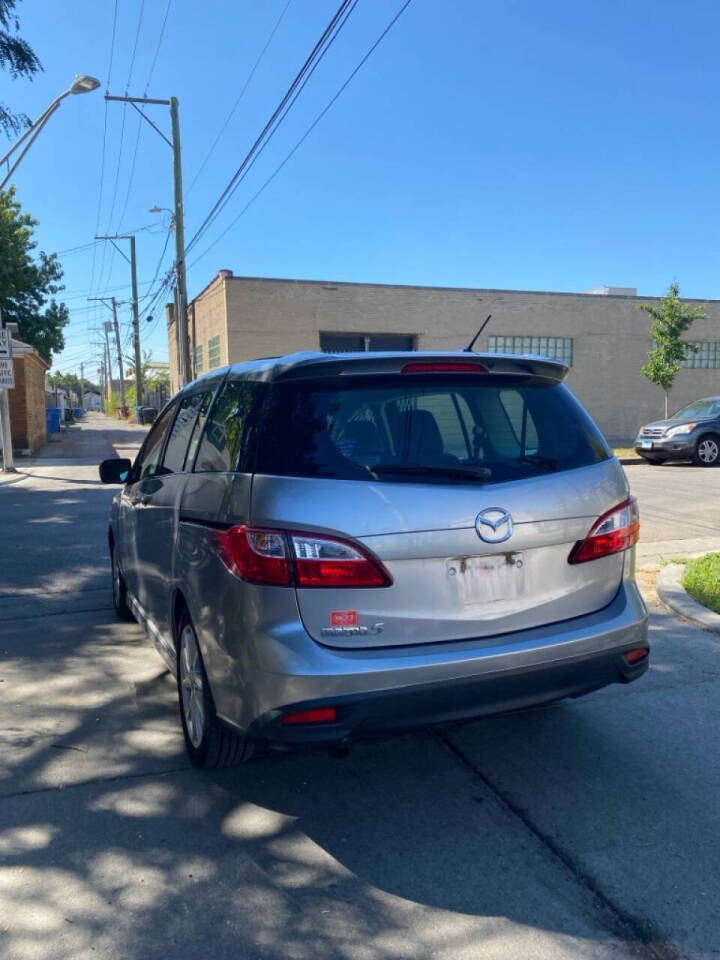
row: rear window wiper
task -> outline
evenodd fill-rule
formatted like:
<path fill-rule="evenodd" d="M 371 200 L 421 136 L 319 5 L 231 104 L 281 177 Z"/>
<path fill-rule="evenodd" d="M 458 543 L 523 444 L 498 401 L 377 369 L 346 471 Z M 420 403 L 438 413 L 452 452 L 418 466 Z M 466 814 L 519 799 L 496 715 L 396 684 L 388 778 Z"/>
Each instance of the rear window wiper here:
<path fill-rule="evenodd" d="M 472 467 L 433 465 L 389 464 L 379 464 L 367 468 L 376 474 L 408 474 L 488 481 L 492 476 L 492 470 L 485 467 Z"/>
<path fill-rule="evenodd" d="M 540 455 L 525 455 L 517 458 L 517 462 L 526 463 L 545 468 L 550 471 L 556 470 L 558 466 L 558 461 L 557 459 Z"/>

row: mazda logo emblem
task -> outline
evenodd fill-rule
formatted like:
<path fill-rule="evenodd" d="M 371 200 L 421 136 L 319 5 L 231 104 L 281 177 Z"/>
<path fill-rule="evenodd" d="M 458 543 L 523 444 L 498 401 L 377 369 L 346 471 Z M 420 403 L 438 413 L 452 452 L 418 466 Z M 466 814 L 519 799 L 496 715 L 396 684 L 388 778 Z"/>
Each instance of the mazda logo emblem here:
<path fill-rule="evenodd" d="M 481 539 L 489 543 L 501 543 L 507 541 L 513 533 L 513 523 L 511 515 L 505 508 L 492 507 L 483 510 L 477 515 L 475 523 L 476 532 Z"/>

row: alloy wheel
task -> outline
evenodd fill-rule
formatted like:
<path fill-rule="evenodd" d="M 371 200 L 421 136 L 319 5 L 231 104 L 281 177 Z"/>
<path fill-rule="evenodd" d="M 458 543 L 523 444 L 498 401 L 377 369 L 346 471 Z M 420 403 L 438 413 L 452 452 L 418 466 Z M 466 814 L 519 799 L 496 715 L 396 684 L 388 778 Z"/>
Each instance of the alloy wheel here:
<path fill-rule="evenodd" d="M 195 748 L 199 747 L 203 739 L 206 722 L 204 680 L 203 671 L 198 648 L 194 632 L 190 625 L 186 625 L 181 635 L 180 670 L 180 683 L 182 695 L 182 707 L 188 736 L 190 741 Z"/>
<path fill-rule="evenodd" d="M 697 452 L 699 459 L 706 464 L 711 464 L 716 462 L 720 456 L 720 447 L 717 440 L 713 438 L 707 438 L 700 441 L 698 445 Z"/>

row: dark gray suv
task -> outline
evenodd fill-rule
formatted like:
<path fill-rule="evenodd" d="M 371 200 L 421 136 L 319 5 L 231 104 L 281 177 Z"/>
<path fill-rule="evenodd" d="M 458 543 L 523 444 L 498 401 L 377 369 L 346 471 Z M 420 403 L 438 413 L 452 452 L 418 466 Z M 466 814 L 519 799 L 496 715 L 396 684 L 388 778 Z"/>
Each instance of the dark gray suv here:
<path fill-rule="evenodd" d="M 641 428 L 635 441 L 635 449 L 648 463 L 658 465 L 670 460 L 690 460 L 701 466 L 716 466 L 720 464 L 720 396 L 695 401 L 680 410 L 667 420 L 653 422 Z"/>
<path fill-rule="evenodd" d="M 196 765 L 215 766 L 246 759 L 255 745 L 341 744 L 355 737 L 520 708 L 636 679 L 648 669 L 647 614 L 634 579 L 634 547 L 639 535 L 638 505 L 629 492 L 625 474 L 590 418 L 562 382 L 567 367 L 548 359 L 460 353 L 304 354 L 225 367 L 190 384 L 163 409 L 134 463 L 114 459 L 101 464 L 101 479 L 123 484 L 113 503 L 109 534 L 115 604 L 120 615 L 138 617 L 177 679 L 181 718 L 189 755 Z"/>

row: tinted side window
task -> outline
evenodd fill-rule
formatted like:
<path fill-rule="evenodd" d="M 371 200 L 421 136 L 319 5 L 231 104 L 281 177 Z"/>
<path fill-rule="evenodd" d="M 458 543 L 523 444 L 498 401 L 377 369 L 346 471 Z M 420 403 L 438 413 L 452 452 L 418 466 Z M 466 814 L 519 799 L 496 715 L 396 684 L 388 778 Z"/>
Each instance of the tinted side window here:
<path fill-rule="evenodd" d="M 192 470 L 198 448 L 203 432 L 213 396 L 213 392 L 209 392 L 202 395 L 202 400 L 191 438 L 185 462 L 185 470 Z"/>
<path fill-rule="evenodd" d="M 170 427 L 177 405 L 172 403 L 152 428 L 146 440 L 143 448 L 133 470 L 133 481 L 154 476 L 164 471 L 159 466 L 165 438 Z"/>
<path fill-rule="evenodd" d="M 164 472 L 182 472 L 184 466 L 190 440 L 197 422 L 198 416 L 203 400 L 208 394 L 197 393 L 182 399 L 177 415 L 173 424 L 163 459 Z"/>
<path fill-rule="evenodd" d="M 226 472 L 243 468 L 244 464 L 239 463 L 247 435 L 250 419 L 261 385 L 254 382 L 242 381 L 230 381 L 224 385 L 210 411 L 195 465 L 195 472 Z"/>

